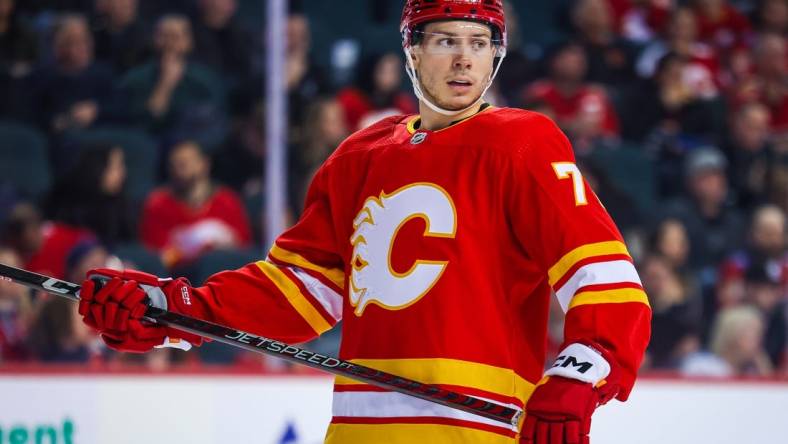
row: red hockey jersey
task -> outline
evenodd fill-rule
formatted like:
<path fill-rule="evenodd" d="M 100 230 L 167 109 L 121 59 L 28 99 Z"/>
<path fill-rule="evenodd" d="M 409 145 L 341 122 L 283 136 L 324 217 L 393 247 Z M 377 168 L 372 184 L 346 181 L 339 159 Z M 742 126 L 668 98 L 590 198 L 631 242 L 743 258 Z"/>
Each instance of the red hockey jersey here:
<path fill-rule="evenodd" d="M 278 238 L 267 260 L 210 277 L 196 302 L 199 317 L 279 340 L 298 342 L 312 339 L 343 319 L 341 358 L 428 383 L 522 408 L 544 372 L 548 310 L 552 289 L 565 312 L 565 343 L 590 340 L 609 348 L 623 371 L 623 389 L 618 398 L 626 400 L 649 337 L 650 308 L 631 259 L 616 227 L 576 167 L 569 142 L 552 121 L 540 114 L 514 109 L 491 108 L 439 131 L 417 130 L 418 116 L 388 118 L 349 137 L 321 167 L 311 186 L 302 220 Z M 347 379 L 337 378 L 327 443 L 514 443 L 518 437 L 517 428 Z"/>

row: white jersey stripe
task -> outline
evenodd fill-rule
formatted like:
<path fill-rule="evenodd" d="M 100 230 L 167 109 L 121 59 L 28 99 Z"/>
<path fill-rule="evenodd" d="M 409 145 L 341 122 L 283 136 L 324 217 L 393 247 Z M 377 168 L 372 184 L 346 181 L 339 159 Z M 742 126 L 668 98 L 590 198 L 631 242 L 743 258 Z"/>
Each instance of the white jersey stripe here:
<path fill-rule="evenodd" d="M 502 428 L 517 432 L 517 426 L 509 426 L 497 421 L 396 392 L 334 392 L 333 397 L 332 415 L 340 417 L 373 418 L 422 417 L 435 417 L 469 421 Z M 520 410 L 517 406 L 508 403 L 507 406 Z"/>
<path fill-rule="evenodd" d="M 287 267 L 304 286 L 309 292 L 337 322 L 342 319 L 343 300 L 342 296 L 326 285 L 319 280 L 310 275 L 300 268 L 296 267 Z"/>
<path fill-rule="evenodd" d="M 601 262 L 588 264 L 581 267 L 559 288 L 555 290 L 560 305 L 566 313 L 573 297 L 580 288 L 591 285 L 623 283 L 633 283 L 642 285 L 636 270 L 631 262 L 623 260 Z"/>

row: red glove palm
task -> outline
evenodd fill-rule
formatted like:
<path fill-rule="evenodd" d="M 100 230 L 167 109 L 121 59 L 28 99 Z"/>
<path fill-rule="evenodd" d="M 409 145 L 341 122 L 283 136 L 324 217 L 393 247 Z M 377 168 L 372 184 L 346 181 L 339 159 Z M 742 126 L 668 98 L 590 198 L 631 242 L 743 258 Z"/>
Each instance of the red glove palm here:
<path fill-rule="evenodd" d="M 590 347 L 582 344 L 572 344 L 562 351 L 556 362 L 536 388 L 526 405 L 526 418 L 523 426 L 521 442 L 529 444 L 588 444 L 592 415 L 596 408 L 612 399 L 618 392 L 618 370 L 615 362 L 607 351 L 597 346 Z"/>
<path fill-rule="evenodd" d="M 165 341 L 174 342 L 182 339 L 193 345 L 200 345 L 203 340 L 199 336 L 150 322 L 143 319 L 144 314 L 150 304 L 159 308 L 174 310 L 182 314 L 188 314 L 183 302 L 177 299 L 191 294 L 191 287 L 186 279 L 159 279 L 155 276 L 137 271 L 120 271 L 105 269 L 97 269 L 89 271 L 80 291 L 79 312 L 86 324 L 99 331 L 104 342 L 111 348 L 119 351 L 140 353 L 149 351 L 154 347 L 164 345 Z"/>

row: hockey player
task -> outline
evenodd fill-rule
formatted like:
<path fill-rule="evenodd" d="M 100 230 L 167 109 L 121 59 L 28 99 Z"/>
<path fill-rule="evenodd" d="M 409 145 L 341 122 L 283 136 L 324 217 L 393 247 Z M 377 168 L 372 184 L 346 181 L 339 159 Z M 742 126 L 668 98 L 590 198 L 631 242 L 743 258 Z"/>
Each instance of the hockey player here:
<path fill-rule="evenodd" d="M 97 291 L 92 280 L 84 281 L 80 309 L 86 323 L 98 329 L 109 346 L 119 350 L 141 352 L 177 339 L 200 344 L 200 338 L 139 320 L 146 303 L 278 340 L 296 342 L 311 340 L 343 320 L 340 358 L 526 410 L 525 420 L 511 428 L 487 419 L 343 378 L 336 378 L 332 418 L 326 443 L 587 443 L 592 412 L 613 397 L 626 401 L 649 337 L 650 307 L 621 235 L 576 166 L 569 142 L 551 120 L 534 112 L 488 106 L 482 99 L 506 53 L 506 28 L 502 0 L 408 0 L 400 23 L 408 71 L 420 104 L 420 115 L 390 117 L 349 137 L 321 167 L 310 186 L 302 219 L 277 239 L 266 260 L 212 276 L 199 288 L 182 279 L 164 280 L 143 273 L 96 270 L 90 273 L 111 279 Z M 556 362 L 545 372 L 547 321 L 551 290 L 566 313 L 564 343 Z"/>

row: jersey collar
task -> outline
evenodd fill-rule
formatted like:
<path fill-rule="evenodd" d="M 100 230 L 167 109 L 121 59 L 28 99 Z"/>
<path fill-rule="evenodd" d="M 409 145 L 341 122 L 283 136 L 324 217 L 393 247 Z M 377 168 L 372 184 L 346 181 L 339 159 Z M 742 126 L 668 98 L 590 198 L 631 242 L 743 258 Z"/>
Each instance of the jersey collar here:
<path fill-rule="evenodd" d="M 430 132 L 439 132 L 452 127 L 455 125 L 468 120 L 482 113 L 483 112 L 495 108 L 490 104 L 486 102 L 482 104 L 477 112 L 469 116 L 459 120 L 453 121 L 447 127 L 437 130 Z M 421 120 L 420 116 L 416 115 L 407 122 L 407 130 L 409 134 L 413 135 L 416 131 L 420 130 Z"/>

